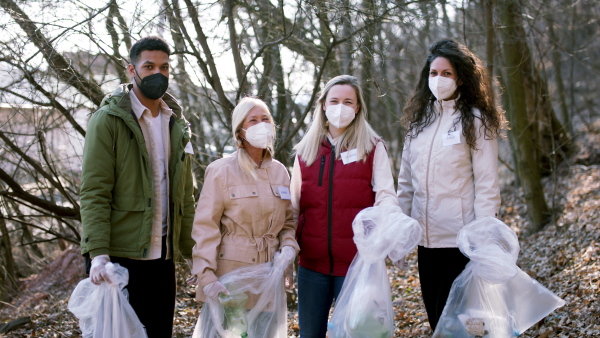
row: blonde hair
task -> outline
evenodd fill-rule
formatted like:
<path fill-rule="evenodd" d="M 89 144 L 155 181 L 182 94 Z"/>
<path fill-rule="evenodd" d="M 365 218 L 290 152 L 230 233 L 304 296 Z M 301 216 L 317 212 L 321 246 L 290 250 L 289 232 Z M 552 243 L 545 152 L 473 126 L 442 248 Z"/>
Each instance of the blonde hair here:
<path fill-rule="evenodd" d="M 265 102 L 257 98 L 251 97 L 246 97 L 239 101 L 239 102 L 232 112 L 232 133 L 238 149 L 238 162 L 242 170 L 252 177 L 256 180 L 257 178 L 255 170 L 255 163 L 243 147 L 242 139 L 239 136 L 239 132 L 241 131 L 246 118 L 250 112 L 252 110 L 256 107 L 262 107 L 267 113 L 270 122 L 273 128 L 273 136 L 272 140 L 266 148 L 270 156 L 272 157 L 274 152 L 274 145 L 273 143 L 276 137 L 276 127 L 273 118 L 269 109 Z"/>
<path fill-rule="evenodd" d="M 330 89 L 336 85 L 350 85 L 355 89 L 357 97 L 359 109 L 355 118 L 343 133 L 336 156 L 338 160 L 342 151 L 357 148 L 357 159 L 364 161 L 369 153 L 373 150 L 375 144 L 380 137 L 372 128 L 367 120 L 367 110 L 362 91 L 359 85 L 356 77 L 348 75 L 341 75 L 333 78 L 326 84 L 316 103 L 313 115 L 313 119 L 304 136 L 298 144 L 294 148 L 296 155 L 300 156 L 307 165 L 311 165 L 315 160 L 318 154 L 321 142 L 328 132 L 326 124 L 327 120 L 323 106 Z"/>

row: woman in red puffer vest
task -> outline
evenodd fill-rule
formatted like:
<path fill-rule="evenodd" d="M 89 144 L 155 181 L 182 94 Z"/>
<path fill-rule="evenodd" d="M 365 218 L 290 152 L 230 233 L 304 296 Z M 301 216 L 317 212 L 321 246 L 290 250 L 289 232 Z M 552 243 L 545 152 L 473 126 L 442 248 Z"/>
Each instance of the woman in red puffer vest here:
<path fill-rule="evenodd" d="M 300 246 L 298 278 L 298 294 L 300 338 L 325 337 L 328 317 L 333 300 L 338 296 L 348 269 L 357 251 L 353 239 L 352 222 L 359 210 L 376 205 L 398 205 L 389 161 L 384 143 L 367 122 L 367 113 L 361 89 L 356 78 L 348 75 L 341 75 L 330 80 L 326 85 L 317 102 L 313 115 L 313 121 L 302 140 L 295 146 L 296 156 L 290 186 L 294 215 L 298 221 L 297 240 Z"/>

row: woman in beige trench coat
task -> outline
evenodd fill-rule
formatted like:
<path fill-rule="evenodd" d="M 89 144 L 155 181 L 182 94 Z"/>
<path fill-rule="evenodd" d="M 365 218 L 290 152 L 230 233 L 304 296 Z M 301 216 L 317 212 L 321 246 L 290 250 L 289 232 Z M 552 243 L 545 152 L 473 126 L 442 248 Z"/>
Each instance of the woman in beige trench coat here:
<path fill-rule="evenodd" d="M 288 172 L 283 164 L 273 158 L 273 144 L 275 129 L 273 118 L 266 104 L 259 99 L 247 97 L 241 100 L 234 110 L 232 116 L 232 127 L 233 137 L 237 144 L 238 150 L 231 155 L 215 161 L 207 167 L 203 186 L 196 210 L 192 234 L 196 244 L 193 250 L 193 263 L 192 273 L 198 278 L 197 299 L 204 302 L 207 297 L 216 299 L 220 293 L 227 293 L 226 288 L 217 278 L 234 269 L 271 261 L 278 250 L 291 263 L 299 249 L 295 237 L 296 224 L 293 220 L 289 189 L 290 180 Z"/>

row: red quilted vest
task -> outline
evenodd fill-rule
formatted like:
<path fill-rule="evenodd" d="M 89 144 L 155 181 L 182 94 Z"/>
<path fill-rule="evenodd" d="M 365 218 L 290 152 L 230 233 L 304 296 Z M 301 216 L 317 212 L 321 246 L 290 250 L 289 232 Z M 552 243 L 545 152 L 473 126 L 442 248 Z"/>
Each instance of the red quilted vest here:
<path fill-rule="evenodd" d="M 375 199 L 372 183 L 374 148 L 368 155 L 366 161 L 358 161 L 344 165 L 341 159 L 335 160 L 335 154 L 328 139 L 324 138 L 314 163 L 309 166 L 299 157 L 299 162 L 301 169 L 302 178 L 297 235 L 297 240 L 300 246 L 299 265 L 305 268 L 321 273 L 336 276 L 345 276 L 350 265 L 357 251 L 353 238 L 352 222 L 358 212 L 365 208 L 373 206 Z"/>

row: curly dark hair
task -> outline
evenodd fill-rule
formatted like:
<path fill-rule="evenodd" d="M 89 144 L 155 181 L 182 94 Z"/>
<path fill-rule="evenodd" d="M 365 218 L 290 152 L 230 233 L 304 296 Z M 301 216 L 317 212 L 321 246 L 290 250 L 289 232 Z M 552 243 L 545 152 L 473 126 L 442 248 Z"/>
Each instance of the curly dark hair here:
<path fill-rule="evenodd" d="M 140 56 L 143 51 L 164 51 L 167 55 L 171 55 L 171 49 L 167 42 L 162 38 L 158 36 L 149 36 L 141 39 L 135 42 L 131 48 L 129 53 L 130 55 L 130 63 L 136 65 L 139 60 Z"/>
<path fill-rule="evenodd" d="M 428 85 L 430 67 L 432 62 L 438 57 L 443 57 L 449 60 L 457 74 L 458 96 L 456 106 L 461 113 L 460 121 L 463 127 L 463 133 L 467 143 L 472 149 L 477 150 L 476 145 L 477 136 L 475 132 L 473 108 L 478 108 L 481 113 L 480 119 L 484 128 L 484 137 L 488 139 L 504 136 L 503 130 L 507 129 L 507 124 L 502 108 L 495 105 L 494 93 L 489 81 L 487 72 L 480 59 L 464 45 L 452 39 L 445 39 L 433 43 L 429 49 L 430 53 L 422 70 L 419 81 L 414 92 L 405 106 L 402 122 L 408 131 L 408 137 L 415 138 L 423 129 L 431 124 L 435 118 L 434 114 L 434 104 L 436 100 Z"/>

